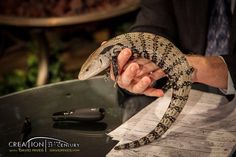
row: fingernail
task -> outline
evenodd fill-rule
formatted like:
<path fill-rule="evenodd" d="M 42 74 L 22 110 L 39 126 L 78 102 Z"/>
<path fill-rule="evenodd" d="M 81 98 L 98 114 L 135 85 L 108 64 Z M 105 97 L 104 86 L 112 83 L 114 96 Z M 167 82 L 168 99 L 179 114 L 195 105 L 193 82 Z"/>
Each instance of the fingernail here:
<path fill-rule="evenodd" d="M 124 54 L 128 56 L 129 54 L 130 56 L 130 50 L 126 48 L 124 50 Z"/>
<path fill-rule="evenodd" d="M 122 80 L 124 85 L 126 85 L 126 86 L 130 84 L 130 80 L 128 78 L 124 77 Z"/>
<path fill-rule="evenodd" d="M 137 77 L 142 75 L 142 71 L 139 69 L 136 71 L 137 75 L 136 74 Z"/>
<path fill-rule="evenodd" d="M 132 66 L 131 68 L 131 72 L 136 72 L 137 69 L 136 66 Z"/>
<path fill-rule="evenodd" d="M 139 65 L 135 63 L 132 63 L 131 66 L 131 72 L 137 72 L 138 69 L 139 71 Z"/>
<path fill-rule="evenodd" d="M 146 77 L 141 78 L 143 79 L 141 80 L 143 85 L 146 85 L 151 83 L 151 82 L 150 78 L 145 76 Z"/>

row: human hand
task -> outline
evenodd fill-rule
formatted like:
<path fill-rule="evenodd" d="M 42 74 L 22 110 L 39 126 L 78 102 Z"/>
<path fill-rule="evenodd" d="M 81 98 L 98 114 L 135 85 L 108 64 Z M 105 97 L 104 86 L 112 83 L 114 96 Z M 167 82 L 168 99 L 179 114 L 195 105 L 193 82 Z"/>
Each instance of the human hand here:
<path fill-rule="evenodd" d="M 153 89 L 152 85 L 155 81 L 161 78 L 166 76 L 166 74 L 152 62 L 150 60 L 142 58 L 131 60 L 132 61 L 129 60 L 132 55 L 132 53 L 130 49 L 126 48 L 122 50 L 118 56 L 118 61 L 119 73 L 117 81 L 117 84 L 122 88 L 123 88 L 132 93 L 139 94 L 143 94 L 148 96 L 152 96 L 159 97 L 163 96 L 164 94 L 163 90 L 154 88 Z M 112 81 L 113 80 L 115 80 L 114 73 L 113 75 L 112 67 L 110 71 Z"/>
<path fill-rule="evenodd" d="M 118 56 L 118 61 L 119 73 L 117 83 L 120 87 L 125 89 L 131 93 L 142 94 L 149 96 L 154 96 L 159 97 L 164 95 L 164 92 L 160 89 L 152 88 L 153 82 L 167 75 L 153 63 L 149 60 L 145 59 L 136 59 L 129 62 L 129 58 L 133 55 L 132 54 L 131 50 L 126 48 L 122 50 Z M 187 55 L 186 58 L 189 64 L 195 69 L 192 75 L 192 82 L 197 82 L 209 85 L 214 87 L 223 89 L 227 89 L 228 71 L 227 65 L 225 63 L 219 56 L 214 56 L 206 57 L 197 55 Z M 110 76 L 112 80 L 115 80 L 114 75 L 111 68 Z M 104 44 L 105 42 L 101 43 Z"/>

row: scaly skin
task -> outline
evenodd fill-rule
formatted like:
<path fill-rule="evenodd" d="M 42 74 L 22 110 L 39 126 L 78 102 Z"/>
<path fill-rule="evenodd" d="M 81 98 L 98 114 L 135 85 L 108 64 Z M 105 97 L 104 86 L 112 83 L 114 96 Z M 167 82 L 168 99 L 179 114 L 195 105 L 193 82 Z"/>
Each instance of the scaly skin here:
<path fill-rule="evenodd" d="M 147 135 L 135 141 L 119 145 L 114 148 L 115 150 L 135 148 L 141 146 L 148 144 L 162 136 L 174 122 L 182 110 L 187 101 L 188 97 L 191 87 L 191 75 L 193 71 L 193 67 L 190 67 L 185 57 L 178 48 L 166 39 L 160 36 L 149 33 L 137 32 L 119 35 L 110 40 L 104 44 L 96 50 L 90 56 L 84 64 L 79 74 L 79 79 L 84 80 L 96 75 L 100 72 L 108 68 L 112 62 L 115 78 L 117 78 L 119 69 L 117 63 L 117 57 L 120 52 L 123 48 L 130 48 L 132 52 L 133 58 L 137 58 L 142 57 L 150 60 L 153 62 L 166 73 L 169 79 L 165 89 L 171 88 L 173 89 L 171 101 L 167 110 L 162 118 L 155 128 Z"/>

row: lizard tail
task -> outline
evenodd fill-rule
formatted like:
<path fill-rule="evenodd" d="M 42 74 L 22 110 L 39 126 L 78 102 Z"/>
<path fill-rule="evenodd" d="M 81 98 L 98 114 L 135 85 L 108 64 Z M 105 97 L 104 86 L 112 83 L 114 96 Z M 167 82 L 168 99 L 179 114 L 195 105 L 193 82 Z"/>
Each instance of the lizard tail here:
<path fill-rule="evenodd" d="M 154 135 L 157 134 L 154 130 L 153 131 L 148 134 L 148 135 L 143 137 L 138 140 L 136 140 L 132 142 L 119 145 L 114 147 L 115 150 L 127 149 L 136 148 L 141 146 L 146 145 L 152 142 L 156 139 L 160 137 L 159 135 Z"/>
<path fill-rule="evenodd" d="M 150 133 L 143 137 L 139 139 L 132 142 L 127 143 L 119 145 L 114 147 L 115 150 L 127 149 L 140 147 L 141 146 L 146 145 L 161 137 L 170 127 L 175 121 L 182 110 L 187 101 L 189 92 L 191 88 L 191 82 L 189 81 L 185 81 L 184 86 L 181 86 L 184 84 L 173 83 L 173 91 L 171 99 L 171 101 L 168 108 L 160 121 L 157 125 Z"/>

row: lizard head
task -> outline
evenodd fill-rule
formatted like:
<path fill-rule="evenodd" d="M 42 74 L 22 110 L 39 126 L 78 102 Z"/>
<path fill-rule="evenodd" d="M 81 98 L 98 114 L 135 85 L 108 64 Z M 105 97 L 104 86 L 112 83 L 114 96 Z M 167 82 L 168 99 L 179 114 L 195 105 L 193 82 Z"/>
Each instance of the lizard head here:
<path fill-rule="evenodd" d="M 114 54 L 114 52 L 118 52 L 122 50 L 123 44 L 119 43 L 115 43 L 113 42 L 112 44 L 108 41 L 92 53 L 83 65 L 80 72 L 78 77 L 80 81 L 81 80 L 85 80 L 94 76 L 98 74 L 106 69 L 110 66 L 111 62 L 111 56 L 115 55 Z"/>
<path fill-rule="evenodd" d="M 79 77 L 78 75 L 79 80 L 85 80 L 94 76 L 98 74 L 109 67 L 110 63 L 110 58 L 107 53 L 101 53 L 104 51 L 102 51 L 98 48 L 97 50 L 92 53 L 82 66 L 81 71 L 80 69 Z"/>

